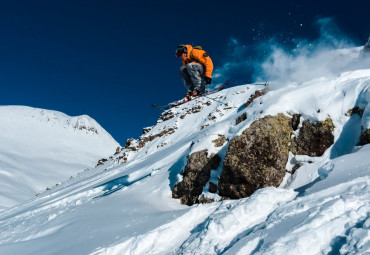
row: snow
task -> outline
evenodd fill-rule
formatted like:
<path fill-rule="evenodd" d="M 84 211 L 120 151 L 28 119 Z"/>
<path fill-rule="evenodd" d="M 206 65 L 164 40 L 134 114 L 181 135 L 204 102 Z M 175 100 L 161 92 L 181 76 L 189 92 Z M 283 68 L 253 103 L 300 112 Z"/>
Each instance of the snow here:
<path fill-rule="evenodd" d="M 71 117 L 59 112 L 22 106 L 0 106 L 0 207 L 10 207 L 34 197 L 38 193 L 84 170 L 95 166 L 100 158 L 111 156 L 119 145 L 95 120 L 86 115 L 75 117 Z"/>
<path fill-rule="evenodd" d="M 102 165 L 68 178 L 59 175 L 58 186 L 37 196 L 0 211 L 0 254 L 251 254 L 370 254 L 370 145 L 358 146 L 361 128 L 370 127 L 370 69 L 348 69 L 335 75 L 319 72 L 320 75 L 282 85 L 281 81 L 270 81 L 270 91 L 265 95 L 256 99 L 247 108 L 243 105 L 255 91 L 264 86 L 247 84 L 229 88 L 205 98 L 201 98 L 171 109 L 173 117 L 167 120 L 159 120 L 139 139 L 133 140 L 131 146 L 137 149 L 123 148 L 117 155 L 110 151 L 109 160 Z M 287 117 L 299 112 L 304 120 L 321 121 L 329 117 L 333 119 L 335 143 L 320 157 L 290 154 L 285 180 L 278 188 L 270 187 L 258 190 L 249 198 L 221 201 L 219 196 L 205 192 L 205 196 L 215 198 L 215 203 L 184 206 L 171 196 L 172 188 L 180 178 L 188 155 L 194 152 L 207 149 L 209 154 L 217 153 L 224 158 L 228 142 L 217 148 L 212 141 L 223 135 L 230 141 L 258 118 L 283 112 Z M 45 142 L 48 147 L 39 157 L 29 157 L 27 162 L 35 169 L 46 162 L 56 167 L 55 156 L 61 145 L 76 145 L 76 138 L 83 148 L 92 146 L 89 142 L 95 133 L 93 129 L 76 130 L 67 122 L 76 123 L 67 117 L 47 118 L 37 110 L 22 108 L 23 117 L 19 119 L 19 126 L 36 110 L 34 127 L 44 133 L 48 126 L 59 127 L 47 138 L 54 142 Z M 15 164 L 21 162 L 17 170 L 22 173 L 26 155 L 17 150 L 15 140 L 7 139 L 6 131 L 15 127 L 1 124 L 1 138 L 5 145 L 1 147 L 1 155 L 10 155 L 5 162 L 2 157 L 0 164 Z M 339 59 L 346 54 L 352 58 L 359 53 L 358 47 L 337 52 Z M 358 105 L 364 112 L 362 118 L 359 114 L 349 115 L 347 111 Z M 26 133 L 14 132 L 30 145 L 35 143 Z M 12 116 L 8 112 L 20 109 L 0 108 L 0 116 Z M 74 139 L 59 139 L 57 134 L 62 131 L 71 135 Z M 212 171 L 212 181 L 216 182 L 221 172 L 221 168 Z M 43 178 L 42 171 L 34 171 L 31 176 L 38 181 Z M 239 124 L 234 123 L 242 113 L 247 113 L 247 119 Z M 59 161 L 69 162 L 68 154 L 58 153 Z M 14 177 L 14 172 L 2 170 L 1 174 L 6 178 Z M 293 174 L 289 173 L 297 162 L 303 165 Z M 68 171 L 76 170 L 75 164 L 83 162 L 81 155 Z M 38 152 L 28 148 L 27 152 L 32 154 Z M 86 118 L 83 125 L 91 127 Z M 97 133 L 103 134 L 94 123 Z M 90 138 L 83 141 L 85 135 Z"/>
<path fill-rule="evenodd" d="M 343 244 L 348 242 L 352 239 L 348 234 L 352 229 L 368 219 L 370 210 L 369 195 L 370 174 L 369 160 L 364 160 L 370 152 L 370 146 L 366 145 L 358 152 L 340 157 L 325 165 L 325 169 L 330 172 L 323 180 L 318 182 L 306 190 L 295 199 L 281 206 L 270 215 L 268 219 L 243 238 L 225 254 L 245 254 L 246 249 L 250 249 L 258 243 L 258 250 L 254 250 L 256 254 L 327 254 L 331 252 L 338 253 Z M 370 249 L 370 243 L 364 240 L 364 246 L 350 247 L 358 254 Z M 354 159 L 357 163 L 360 158 L 363 162 L 353 166 Z M 365 232 L 369 230 L 361 228 Z"/>

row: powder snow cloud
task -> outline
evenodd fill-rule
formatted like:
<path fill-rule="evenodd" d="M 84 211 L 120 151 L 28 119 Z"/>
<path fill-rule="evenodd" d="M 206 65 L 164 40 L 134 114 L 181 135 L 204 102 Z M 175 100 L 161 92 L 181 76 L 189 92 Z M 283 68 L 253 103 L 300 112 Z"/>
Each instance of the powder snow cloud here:
<path fill-rule="evenodd" d="M 314 40 L 300 39 L 293 39 L 294 47 L 287 46 L 278 42 L 278 40 L 274 37 L 257 45 L 242 45 L 237 39 L 231 38 L 229 48 L 233 49 L 229 56 L 230 61 L 215 70 L 216 77 L 229 78 L 233 79 L 239 74 L 244 73 L 245 82 L 251 82 L 268 81 L 273 85 L 272 88 L 276 88 L 293 83 L 298 84 L 315 78 L 324 77 L 334 77 L 343 72 L 366 68 L 370 66 L 370 54 L 365 54 L 360 47 L 355 48 L 355 43 L 339 29 L 331 18 L 323 18 L 316 21 L 319 32 L 318 38 Z"/>

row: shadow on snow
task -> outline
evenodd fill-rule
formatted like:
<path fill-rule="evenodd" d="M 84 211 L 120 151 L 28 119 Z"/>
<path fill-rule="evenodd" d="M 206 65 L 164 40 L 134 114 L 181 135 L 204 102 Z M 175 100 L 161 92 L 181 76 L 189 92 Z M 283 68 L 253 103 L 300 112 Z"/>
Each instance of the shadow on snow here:
<path fill-rule="evenodd" d="M 98 198 L 102 197 L 107 196 L 120 190 L 125 187 L 129 186 L 137 182 L 142 180 L 151 175 L 151 173 L 148 174 L 131 181 L 129 181 L 129 175 L 125 175 L 125 176 L 117 178 L 100 185 L 94 188 L 103 187 L 103 194 L 96 197 L 94 198 Z"/>

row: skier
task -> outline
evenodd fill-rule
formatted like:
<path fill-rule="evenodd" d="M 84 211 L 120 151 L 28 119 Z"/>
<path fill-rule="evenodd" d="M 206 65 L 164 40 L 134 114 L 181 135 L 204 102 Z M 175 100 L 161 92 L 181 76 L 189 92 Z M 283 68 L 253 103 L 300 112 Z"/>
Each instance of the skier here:
<path fill-rule="evenodd" d="M 213 63 L 211 59 L 205 51 L 199 46 L 192 47 L 191 45 L 184 45 L 182 44 L 176 47 L 176 56 L 182 59 L 182 63 L 183 65 L 180 69 L 180 75 L 188 92 L 185 96 L 184 100 L 187 101 L 201 95 L 205 92 L 205 86 L 211 84 L 212 80 Z M 201 81 L 204 80 L 204 83 Z"/>

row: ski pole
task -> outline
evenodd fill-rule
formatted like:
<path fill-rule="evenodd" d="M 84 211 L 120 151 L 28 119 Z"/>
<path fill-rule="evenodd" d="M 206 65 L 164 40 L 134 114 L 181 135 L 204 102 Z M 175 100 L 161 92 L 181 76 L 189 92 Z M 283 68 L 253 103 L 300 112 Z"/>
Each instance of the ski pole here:
<path fill-rule="evenodd" d="M 215 99 L 211 98 L 207 96 L 204 96 L 204 97 L 214 101 L 218 103 L 223 104 L 226 106 L 228 106 L 228 103 L 224 103 Z"/>
<path fill-rule="evenodd" d="M 270 85 L 266 82 L 264 83 L 253 83 L 250 85 L 262 85 L 266 86 Z"/>

